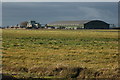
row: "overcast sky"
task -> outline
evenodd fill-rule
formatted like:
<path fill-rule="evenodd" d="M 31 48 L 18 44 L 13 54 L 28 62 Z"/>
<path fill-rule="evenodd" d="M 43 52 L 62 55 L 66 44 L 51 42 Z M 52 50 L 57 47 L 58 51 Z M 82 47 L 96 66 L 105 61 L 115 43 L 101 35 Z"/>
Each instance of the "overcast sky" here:
<path fill-rule="evenodd" d="M 117 24 L 118 22 L 118 3 L 116 2 L 84 2 L 76 2 L 78 3 L 72 2 L 36 2 L 20 2 L 12 3 L 6 2 L 4 3 L 3 4 L 3 22 L 3 26 L 12 25 L 18 24 L 23 21 L 34 20 L 43 24 L 44 24 L 56 21 L 67 20 L 98 20 L 102 20 L 108 23 L 113 24 Z"/>
<path fill-rule="evenodd" d="M 0 27 L 2 24 L 2 6 L 0 1 Z"/>
<path fill-rule="evenodd" d="M 118 2 L 120 0 L 1 0 L 4 2 Z"/>
<path fill-rule="evenodd" d="M 119 0 L 0 0 L 0 2 L 118 2 Z M 0 26 L 2 24 L 2 7 L 1 7 L 1 3 L 0 3 Z M 98 14 L 95 14 L 98 15 Z M 98 13 L 96 12 L 96 13 Z"/>

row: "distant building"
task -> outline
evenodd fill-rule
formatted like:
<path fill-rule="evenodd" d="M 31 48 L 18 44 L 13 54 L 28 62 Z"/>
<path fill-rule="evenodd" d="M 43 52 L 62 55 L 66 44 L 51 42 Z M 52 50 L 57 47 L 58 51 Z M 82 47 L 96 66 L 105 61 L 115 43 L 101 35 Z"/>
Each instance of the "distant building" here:
<path fill-rule="evenodd" d="M 37 29 L 41 27 L 41 25 L 40 24 L 35 22 L 36 21 L 30 21 L 27 23 L 27 27 L 26 28 L 30 29 L 34 29 L 32 28 Z"/>
<path fill-rule="evenodd" d="M 109 24 L 103 21 L 97 20 L 92 20 L 94 21 L 90 21 L 84 24 L 84 28 L 87 29 L 109 29 Z"/>
<path fill-rule="evenodd" d="M 41 27 L 39 28 L 43 29 L 46 28 L 46 24 L 41 24 Z"/>
<path fill-rule="evenodd" d="M 109 29 L 109 24 L 103 21 L 97 20 L 82 20 L 80 21 L 58 21 L 47 24 L 47 26 L 50 30 L 51 27 L 53 30 L 53 26 L 55 29 Z"/>

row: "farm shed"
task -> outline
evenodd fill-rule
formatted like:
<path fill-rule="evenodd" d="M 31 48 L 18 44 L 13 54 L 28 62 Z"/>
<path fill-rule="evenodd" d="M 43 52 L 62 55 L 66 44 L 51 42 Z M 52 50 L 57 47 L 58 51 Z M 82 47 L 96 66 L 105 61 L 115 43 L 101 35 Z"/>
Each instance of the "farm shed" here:
<path fill-rule="evenodd" d="M 109 24 L 105 23 L 104 21 L 96 20 L 82 20 L 78 21 L 58 21 L 47 24 L 47 27 L 54 27 L 56 29 L 108 29 L 109 28 Z"/>
<path fill-rule="evenodd" d="M 36 28 L 37 29 L 41 27 L 41 24 L 37 23 L 34 21 L 29 21 L 27 24 L 27 28 L 29 29 Z"/>

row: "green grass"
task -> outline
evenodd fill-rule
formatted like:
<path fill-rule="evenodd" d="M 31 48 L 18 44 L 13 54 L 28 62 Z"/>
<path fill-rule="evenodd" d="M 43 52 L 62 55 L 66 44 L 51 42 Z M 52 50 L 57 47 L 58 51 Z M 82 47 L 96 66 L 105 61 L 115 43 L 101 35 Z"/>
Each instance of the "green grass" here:
<path fill-rule="evenodd" d="M 3 43 L 2 41 L 3 47 L 3 51 L 2 49 L 3 55 L 3 73 L 13 74 L 17 74 L 16 75 L 15 77 L 52 77 L 50 76 L 48 76 L 45 70 L 39 69 L 40 68 L 48 68 L 46 69 L 49 73 L 49 69 L 52 70 L 52 68 L 61 67 L 73 68 L 78 67 L 90 69 L 101 72 L 102 71 L 105 75 L 102 74 L 100 77 L 108 77 L 118 73 L 115 71 L 118 67 L 118 30 L 20 30 L 4 29 L 2 33 L 3 39 Z M 30 71 L 35 68 L 38 71 Z M 57 77 L 56 76 L 51 76 L 53 77 Z M 60 77 L 61 76 L 57 76 L 58 77 Z"/>

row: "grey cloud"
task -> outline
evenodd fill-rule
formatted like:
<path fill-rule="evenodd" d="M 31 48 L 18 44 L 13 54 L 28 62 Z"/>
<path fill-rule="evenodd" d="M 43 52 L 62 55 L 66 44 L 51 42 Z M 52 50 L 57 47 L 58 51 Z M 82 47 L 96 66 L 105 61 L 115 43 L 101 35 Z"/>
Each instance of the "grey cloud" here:
<path fill-rule="evenodd" d="M 0 26 L 2 26 L 2 3 L 0 1 Z"/>
<path fill-rule="evenodd" d="M 66 20 L 81 20 L 85 19 L 87 20 L 96 19 L 100 19 L 105 21 L 109 23 L 113 23 L 117 24 L 117 19 L 118 15 L 117 8 L 117 3 L 111 2 L 113 3 L 106 2 L 108 3 L 98 3 L 90 2 L 92 3 L 84 2 L 77 2 L 79 3 L 73 2 L 45 2 L 47 3 L 41 2 L 37 2 L 39 3 L 34 2 L 30 3 L 31 2 L 19 2 L 17 3 L 3 3 L 3 21 L 4 25 L 12 25 L 22 22 L 20 21 L 29 20 L 35 20 L 42 23 L 48 23 L 53 21 Z"/>

